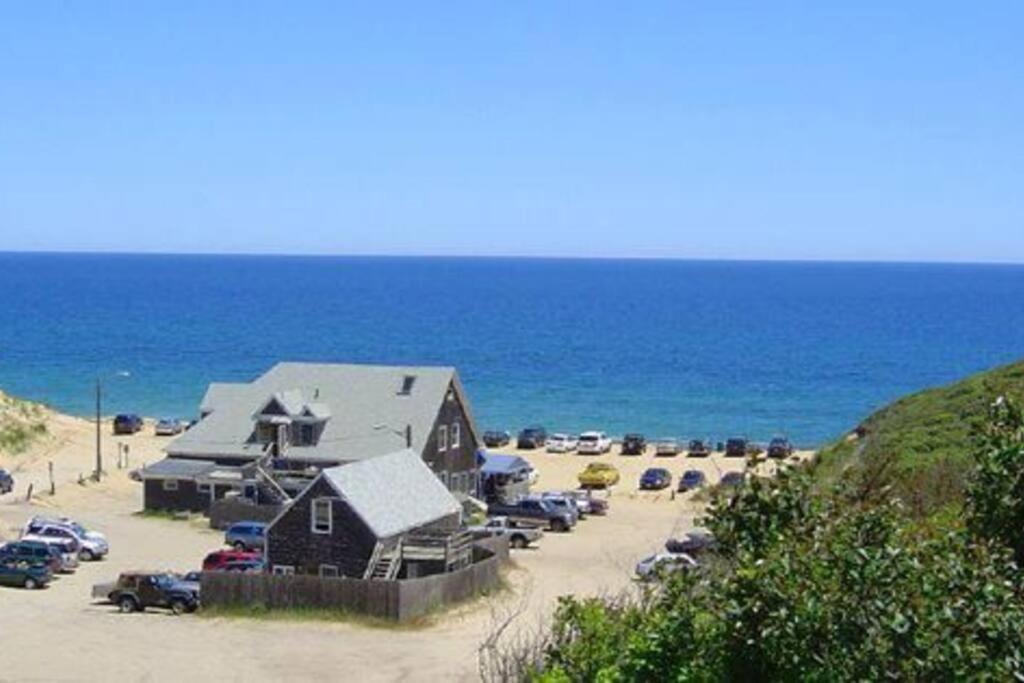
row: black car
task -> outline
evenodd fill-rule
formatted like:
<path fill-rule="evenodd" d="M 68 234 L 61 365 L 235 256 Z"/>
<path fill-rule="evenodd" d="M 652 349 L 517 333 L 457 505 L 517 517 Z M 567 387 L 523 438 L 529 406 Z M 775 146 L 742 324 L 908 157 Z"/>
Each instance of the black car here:
<path fill-rule="evenodd" d="M 690 490 L 699 488 L 705 485 L 706 481 L 706 476 L 701 470 L 688 470 L 680 477 L 677 489 L 680 492 L 686 492 Z"/>
<path fill-rule="evenodd" d="M 173 574 L 163 573 L 129 572 L 121 575 L 108 596 L 109 600 L 118 606 L 121 612 L 126 613 L 141 611 L 149 607 L 157 607 L 170 608 L 176 615 L 195 611 L 199 604 L 198 587 L 193 583 L 184 581 Z"/>
<path fill-rule="evenodd" d="M 141 417 L 135 414 L 119 414 L 114 418 L 113 425 L 113 433 L 117 435 L 134 434 L 143 429 L 143 421 Z"/>
<path fill-rule="evenodd" d="M 668 552 L 677 553 L 686 553 L 692 557 L 696 557 L 705 552 L 712 551 L 716 548 L 716 541 L 714 537 L 709 531 L 703 530 L 695 530 L 687 533 L 682 539 L 671 539 L 666 542 L 665 547 Z"/>
<path fill-rule="evenodd" d="M 729 438 L 725 445 L 725 457 L 745 457 L 748 453 L 748 441 L 743 438 Z"/>
<path fill-rule="evenodd" d="M 720 484 L 723 487 L 737 487 L 741 485 L 745 482 L 746 478 L 745 474 L 742 472 L 728 472 L 721 477 Z"/>
<path fill-rule="evenodd" d="M 498 448 L 506 446 L 511 442 L 511 436 L 508 431 L 488 431 L 483 434 L 484 445 L 489 448 Z"/>
<path fill-rule="evenodd" d="M 786 438 L 774 438 L 770 443 L 767 451 L 767 455 L 772 458 L 786 458 L 791 456 L 795 450 L 792 444 Z"/>
<path fill-rule="evenodd" d="M 620 455 L 642 455 L 646 450 L 647 445 L 646 438 L 641 434 L 631 433 L 624 436 L 621 446 Z"/>
<path fill-rule="evenodd" d="M 669 471 L 663 468 L 648 468 L 641 476 L 638 487 L 642 490 L 658 490 L 666 488 L 671 485 L 671 475 Z"/>
<path fill-rule="evenodd" d="M 711 452 L 709 446 L 702 440 L 696 439 L 690 441 L 688 445 L 687 457 L 705 457 L 709 456 Z"/>
<path fill-rule="evenodd" d="M 0 467 L 0 494 L 8 493 L 12 491 L 14 486 L 14 478 L 5 470 Z"/>
<path fill-rule="evenodd" d="M 542 427 L 534 426 L 523 429 L 519 434 L 517 440 L 517 448 L 522 449 L 535 449 L 544 447 L 547 440 L 547 435 L 546 430 Z"/>

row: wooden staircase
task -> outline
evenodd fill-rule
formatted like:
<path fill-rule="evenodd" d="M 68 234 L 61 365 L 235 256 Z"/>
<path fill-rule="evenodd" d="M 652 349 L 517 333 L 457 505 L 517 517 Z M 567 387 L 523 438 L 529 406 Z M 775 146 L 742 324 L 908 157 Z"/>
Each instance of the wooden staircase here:
<path fill-rule="evenodd" d="M 402 542 L 400 541 L 393 549 L 385 552 L 381 543 L 377 543 L 371 556 L 364 578 L 371 580 L 381 580 L 388 581 L 396 579 L 401 568 L 402 558 Z"/>

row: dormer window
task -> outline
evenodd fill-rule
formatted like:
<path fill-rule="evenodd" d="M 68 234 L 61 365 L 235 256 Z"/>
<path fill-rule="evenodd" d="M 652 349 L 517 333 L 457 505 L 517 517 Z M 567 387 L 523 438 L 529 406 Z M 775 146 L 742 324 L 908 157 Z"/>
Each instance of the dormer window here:
<path fill-rule="evenodd" d="M 403 377 L 402 384 L 398 394 L 402 395 L 410 395 L 416 380 L 416 375 L 407 375 Z"/>

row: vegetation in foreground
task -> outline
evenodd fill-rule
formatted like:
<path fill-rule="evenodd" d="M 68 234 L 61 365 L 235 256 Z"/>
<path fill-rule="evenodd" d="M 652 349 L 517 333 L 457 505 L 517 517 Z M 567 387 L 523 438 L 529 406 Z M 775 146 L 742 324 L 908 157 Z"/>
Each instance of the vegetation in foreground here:
<path fill-rule="evenodd" d="M 848 470 L 855 476 L 870 477 L 892 487 L 893 494 L 902 500 L 911 514 L 922 518 L 963 502 L 965 480 L 971 468 L 977 433 L 988 419 L 989 405 L 999 395 L 1018 402 L 1024 401 L 1024 360 L 977 374 L 948 386 L 925 390 L 905 397 L 878 411 L 865 420 L 848 436 L 824 448 L 819 455 L 817 476 L 827 482 L 834 481 L 841 472 Z"/>
<path fill-rule="evenodd" d="M 963 504 L 953 513 L 922 520 L 908 515 L 905 506 L 873 478 L 841 477 L 825 490 L 807 467 L 784 471 L 775 479 L 753 479 L 731 497 L 719 496 L 712 502 L 706 524 L 720 541 L 716 558 L 698 571 L 676 573 L 637 596 L 615 599 L 563 597 L 549 632 L 533 643 L 499 653 L 481 653 L 481 672 L 489 678 L 564 681 L 956 680 L 1020 680 L 1024 675 L 1024 578 L 1017 567 L 1024 555 L 1024 417 L 1012 401 L 999 400 L 982 430 Z"/>
<path fill-rule="evenodd" d="M 0 454 L 15 455 L 27 450 L 35 441 L 47 433 L 46 418 L 46 409 L 38 404 L 13 398 L 0 391 Z"/>

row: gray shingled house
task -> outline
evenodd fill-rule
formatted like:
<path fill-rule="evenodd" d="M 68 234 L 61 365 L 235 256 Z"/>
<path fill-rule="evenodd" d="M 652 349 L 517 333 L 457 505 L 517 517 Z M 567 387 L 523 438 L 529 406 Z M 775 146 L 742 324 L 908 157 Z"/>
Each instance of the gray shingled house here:
<path fill-rule="evenodd" d="M 199 422 L 167 446 L 168 459 L 212 462 L 223 467 L 256 463 L 266 470 L 314 471 L 394 452 L 402 447 L 412 449 L 451 492 L 476 494 L 478 486 L 477 450 L 482 446 L 469 404 L 454 367 L 410 367 L 340 364 L 279 363 L 251 383 L 211 383 L 201 403 Z"/>
<path fill-rule="evenodd" d="M 340 576 L 365 579 L 389 579 L 422 576 L 461 568 L 471 562 L 471 541 L 468 534 L 461 530 L 461 506 L 416 452 L 405 450 L 323 470 L 312 483 L 280 513 L 267 529 L 267 561 L 270 571 L 277 574 L 312 574 L 328 577 Z"/>

